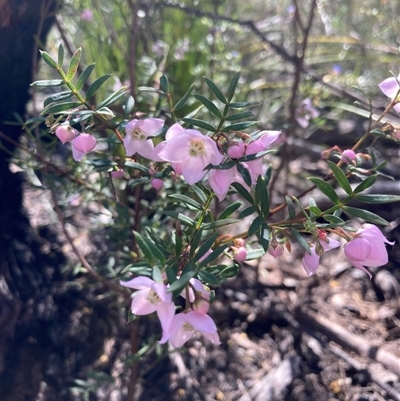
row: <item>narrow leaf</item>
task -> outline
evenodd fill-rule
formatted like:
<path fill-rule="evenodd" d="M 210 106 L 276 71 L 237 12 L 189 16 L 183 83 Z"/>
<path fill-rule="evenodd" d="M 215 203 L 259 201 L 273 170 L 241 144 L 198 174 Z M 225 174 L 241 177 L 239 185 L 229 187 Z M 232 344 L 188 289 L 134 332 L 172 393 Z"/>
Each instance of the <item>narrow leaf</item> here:
<path fill-rule="evenodd" d="M 270 203 L 270 199 L 266 183 L 263 177 L 259 176 L 257 180 L 255 191 L 255 200 L 257 204 L 260 204 L 260 210 L 264 218 L 267 218 L 269 214 Z"/>
<path fill-rule="evenodd" d="M 258 105 L 261 103 L 254 101 L 252 102 L 233 102 L 229 104 L 229 107 L 237 109 L 249 107 L 254 105 Z"/>
<path fill-rule="evenodd" d="M 124 114 L 125 118 L 128 118 L 130 113 L 132 112 L 135 104 L 134 98 L 130 95 L 127 99 L 124 106 Z"/>
<path fill-rule="evenodd" d="M 82 53 L 82 49 L 80 48 L 78 48 L 72 57 L 70 62 L 67 74 L 67 78 L 70 82 L 75 75 L 80 62 L 81 57 Z"/>
<path fill-rule="evenodd" d="M 292 227 L 291 226 L 290 230 L 293 235 L 304 249 L 305 249 L 307 253 L 311 255 L 311 250 L 309 245 L 307 241 L 302 237 L 300 233 Z"/>
<path fill-rule="evenodd" d="M 261 258 L 265 253 L 265 251 L 263 248 L 260 248 L 256 249 L 252 249 L 247 251 L 247 255 L 246 260 L 252 260 Z"/>
<path fill-rule="evenodd" d="M 65 102 L 53 104 L 54 103 L 51 104 L 42 111 L 41 115 L 48 114 L 56 114 L 65 111 L 73 109 L 79 106 L 81 106 L 81 102 L 73 101 L 75 102 Z"/>
<path fill-rule="evenodd" d="M 41 54 L 42 59 L 52 68 L 57 69 L 57 64 L 51 57 L 47 52 L 39 50 L 39 51 Z"/>
<path fill-rule="evenodd" d="M 148 174 L 148 167 L 145 166 L 135 162 L 131 161 L 126 161 L 124 164 L 125 167 L 128 167 L 142 172 Z"/>
<path fill-rule="evenodd" d="M 198 100 L 212 113 L 219 118 L 222 118 L 222 114 L 214 103 L 202 95 L 196 94 L 193 96 Z"/>
<path fill-rule="evenodd" d="M 204 204 L 207 202 L 207 195 L 204 191 L 201 185 L 202 184 L 196 184 L 190 187 L 191 191 L 192 191 L 196 194 L 200 201 Z"/>
<path fill-rule="evenodd" d="M 251 195 L 241 184 L 235 182 L 230 185 L 243 197 L 243 198 L 253 205 L 255 204 L 255 203 Z"/>
<path fill-rule="evenodd" d="M 217 98 L 219 100 L 223 103 L 225 104 L 227 103 L 227 99 L 225 97 L 219 89 L 212 80 L 206 77 L 204 77 L 206 83 L 212 92 Z"/>
<path fill-rule="evenodd" d="M 369 194 L 361 195 L 355 195 L 355 199 L 361 202 L 371 204 L 382 204 L 396 202 L 400 201 L 400 196 L 396 195 L 376 194 Z"/>
<path fill-rule="evenodd" d="M 339 185 L 348 195 L 352 195 L 352 190 L 348 180 L 342 169 L 339 167 L 334 163 L 330 161 L 328 161 L 328 163 Z"/>
<path fill-rule="evenodd" d="M 183 118 L 182 120 L 187 123 L 201 128 L 205 129 L 209 131 L 215 132 L 216 130 L 214 127 L 207 123 L 202 120 L 190 118 Z"/>
<path fill-rule="evenodd" d="M 200 264 L 199 262 L 200 267 L 206 266 L 206 265 L 215 260 L 224 252 L 227 247 L 227 245 L 221 245 L 213 250 L 213 252 L 208 255 Z"/>
<path fill-rule="evenodd" d="M 373 186 L 377 178 L 376 174 L 372 176 L 368 177 L 361 182 L 354 190 L 354 194 L 357 194 L 362 192 L 366 189 Z"/>
<path fill-rule="evenodd" d="M 178 101 L 174 107 L 174 111 L 177 111 L 185 106 L 195 86 L 195 84 L 193 83 L 183 97 Z"/>
<path fill-rule="evenodd" d="M 258 121 L 250 121 L 246 122 L 242 122 L 233 124 L 229 126 L 224 127 L 221 131 L 224 132 L 237 131 L 241 131 L 246 129 L 258 123 Z"/>
<path fill-rule="evenodd" d="M 256 233 L 261 227 L 263 225 L 264 219 L 262 216 L 257 216 L 253 221 L 250 226 L 248 230 L 248 235 L 249 237 Z"/>
<path fill-rule="evenodd" d="M 152 271 L 152 279 L 157 282 L 159 283 L 163 283 L 163 278 L 162 273 L 159 267 L 157 266 L 153 266 Z"/>
<path fill-rule="evenodd" d="M 58 50 L 58 63 L 57 63 L 59 68 L 62 68 L 63 63 L 64 59 L 64 48 L 62 44 L 60 44 Z"/>
<path fill-rule="evenodd" d="M 218 219 L 219 220 L 225 219 L 229 217 L 237 210 L 243 205 L 242 202 L 236 202 L 234 203 L 229 205 L 220 215 Z"/>
<path fill-rule="evenodd" d="M 213 222 L 203 224 L 201 228 L 205 231 L 208 230 L 219 228 L 224 226 L 237 223 L 239 221 L 236 219 L 226 219 L 222 220 L 218 220 Z"/>
<path fill-rule="evenodd" d="M 74 94 L 70 91 L 64 91 L 48 97 L 48 98 L 45 99 L 44 103 L 44 107 L 46 107 L 50 104 L 54 102 L 59 102 L 62 100 L 64 100 L 72 97 L 73 95 Z"/>
<path fill-rule="evenodd" d="M 133 231 L 138 246 L 141 250 L 143 252 L 144 256 L 150 264 L 154 262 L 154 259 L 153 254 L 151 250 L 148 246 L 141 234 L 135 231 Z"/>
<path fill-rule="evenodd" d="M 295 206 L 293 202 L 289 196 L 285 196 L 286 202 L 287 203 L 289 219 L 294 219 L 294 218 L 296 214 L 295 210 Z"/>
<path fill-rule="evenodd" d="M 203 270 L 198 273 L 198 276 L 201 281 L 206 284 L 213 285 L 219 285 L 220 283 L 220 281 L 215 275 Z"/>
<path fill-rule="evenodd" d="M 346 223 L 341 219 L 341 218 L 334 215 L 328 214 L 329 215 L 324 215 L 323 218 L 330 223 L 335 224 L 341 225 Z"/>
<path fill-rule="evenodd" d="M 333 203 L 337 205 L 340 204 L 340 200 L 334 189 L 330 184 L 323 180 L 317 177 L 312 177 L 308 179 L 315 184 L 320 190 L 320 191 L 328 197 Z"/>
<path fill-rule="evenodd" d="M 195 252 L 199 246 L 203 233 L 202 229 L 200 228 L 201 229 L 197 230 L 190 244 L 190 256 L 192 259 L 195 253 Z"/>
<path fill-rule="evenodd" d="M 371 212 L 365 210 L 347 206 L 343 206 L 343 211 L 348 215 L 359 218 L 363 219 L 363 220 L 382 225 L 389 225 L 389 224 L 386 220 L 375 214 Z"/>
<path fill-rule="evenodd" d="M 172 283 L 168 289 L 168 292 L 171 292 L 175 294 L 179 294 L 187 285 L 190 279 L 194 277 L 196 275 L 196 271 L 194 270 L 190 270 L 186 272 L 179 278 L 179 279 Z"/>
<path fill-rule="evenodd" d="M 84 85 L 88 79 L 94 69 L 95 63 L 93 63 L 85 68 L 85 69 L 80 76 L 78 80 L 76 85 L 76 89 L 79 91 Z"/>
<path fill-rule="evenodd" d="M 237 166 L 237 170 L 242 177 L 244 181 L 248 187 L 251 187 L 252 183 L 252 179 L 249 171 L 248 168 L 244 167 L 241 163 L 238 163 Z"/>
<path fill-rule="evenodd" d="M 229 85 L 227 95 L 227 99 L 229 103 L 233 97 L 241 74 L 238 71 L 233 77 Z"/>
<path fill-rule="evenodd" d="M 109 74 L 107 74 L 100 77 L 91 84 L 86 93 L 86 100 L 89 100 L 97 91 L 105 82 L 111 75 Z"/>
<path fill-rule="evenodd" d="M 239 214 L 238 218 L 241 219 L 242 219 L 254 213 L 256 210 L 254 206 L 250 206 L 246 208 Z"/>
<path fill-rule="evenodd" d="M 245 112 L 240 113 L 228 116 L 226 119 L 226 121 L 235 121 L 246 118 L 253 117 L 254 115 L 253 113 L 249 111 L 245 111 Z"/>
<path fill-rule="evenodd" d="M 39 87 L 52 87 L 61 86 L 65 84 L 66 83 L 62 80 L 58 79 L 53 79 L 55 80 L 41 80 L 33 82 L 30 86 Z"/>
<path fill-rule="evenodd" d="M 113 93 L 100 103 L 96 108 L 96 110 L 100 110 L 100 109 L 113 103 L 114 103 L 128 92 L 126 87 L 122 87 Z"/>
<path fill-rule="evenodd" d="M 194 257 L 194 261 L 196 262 L 206 254 L 211 248 L 219 234 L 217 233 L 215 233 L 209 237 L 201 246 L 197 252 Z"/>
<path fill-rule="evenodd" d="M 168 78 L 164 75 L 163 74 L 160 78 L 160 89 L 164 91 L 165 93 L 169 93 L 169 85 Z"/>
<path fill-rule="evenodd" d="M 154 243 L 149 239 L 143 236 L 142 238 L 146 243 L 148 247 L 151 251 L 153 256 L 157 259 L 163 264 L 166 262 L 166 258 L 163 252 L 161 252 L 157 245 Z"/>
<path fill-rule="evenodd" d="M 203 208 L 198 202 L 187 196 L 179 194 L 171 194 L 173 195 L 169 195 L 168 197 L 190 206 L 194 207 L 195 209 L 202 210 Z"/>

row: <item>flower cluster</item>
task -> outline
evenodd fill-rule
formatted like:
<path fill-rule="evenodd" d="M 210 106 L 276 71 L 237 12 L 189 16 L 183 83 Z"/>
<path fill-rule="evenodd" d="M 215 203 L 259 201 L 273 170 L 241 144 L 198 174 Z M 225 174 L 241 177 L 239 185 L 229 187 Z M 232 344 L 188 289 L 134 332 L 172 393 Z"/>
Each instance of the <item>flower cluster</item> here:
<path fill-rule="evenodd" d="M 161 324 L 162 330 L 162 337 L 159 343 L 163 344 L 168 341 L 175 347 L 180 347 L 190 339 L 191 339 L 196 332 L 200 333 L 214 344 L 219 346 L 220 342 L 216 326 L 211 317 L 207 314 L 210 302 L 210 292 L 198 279 L 191 279 L 189 284 L 181 294 L 189 306 L 182 312 L 175 314 L 175 305 L 172 298 L 172 294 L 168 290 L 168 286 L 162 283 L 157 282 L 147 277 L 138 277 L 126 282 L 121 281 L 121 285 L 137 290 L 132 301 L 131 308 L 132 313 L 136 315 L 146 315 L 156 312 Z"/>

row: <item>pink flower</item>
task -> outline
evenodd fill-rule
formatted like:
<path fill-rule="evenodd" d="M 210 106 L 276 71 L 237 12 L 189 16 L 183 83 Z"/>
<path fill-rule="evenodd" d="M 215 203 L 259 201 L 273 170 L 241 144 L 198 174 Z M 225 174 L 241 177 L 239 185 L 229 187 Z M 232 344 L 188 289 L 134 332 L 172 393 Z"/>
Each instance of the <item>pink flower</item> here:
<path fill-rule="evenodd" d="M 247 257 L 247 253 L 246 248 L 242 247 L 237 248 L 233 247 L 234 248 L 234 257 L 235 261 L 240 262 L 241 262 L 245 261 Z"/>
<path fill-rule="evenodd" d="M 86 133 L 82 133 L 74 139 L 73 139 L 71 143 L 73 155 L 74 160 L 79 161 L 84 157 L 84 155 L 90 152 L 95 148 L 96 144 L 96 138 L 92 135 Z"/>
<path fill-rule="evenodd" d="M 249 144 L 246 150 L 246 156 L 254 154 L 261 152 L 265 150 L 275 141 L 276 141 L 281 134 L 281 131 L 263 131 L 264 134 L 258 139 Z M 252 179 L 253 186 L 256 183 L 258 176 L 262 174 L 263 159 L 262 157 L 255 160 L 246 162 L 246 166 L 249 169 Z"/>
<path fill-rule="evenodd" d="M 120 285 L 138 290 L 135 295 L 132 301 L 131 308 L 132 313 L 136 315 L 146 315 L 156 311 L 164 333 L 168 331 L 175 313 L 175 306 L 172 300 L 172 294 L 167 292 L 167 288 L 164 284 L 156 282 L 150 278 L 141 276 L 126 282 L 120 281 Z"/>
<path fill-rule="evenodd" d="M 166 332 L 164 334 L 160 342 L 162 344 L 168 341 L 175 347 L 180 347 L 190 339 L 191 339 L 196 332 L 199 332 L 214 344 L 219 346 L 220 341 L 216 326 L 211 317 L 205 314 L 193 311 L 188 311 L 190 312 L 176 314 L 171 322 L 170 329 Z"/>
<path fill-rule="evenodd" d="M 387 78 L 378 85 L 380 89 L 385 95 L 393 100 L 399 93 L 400 87 L 399 83 L 400 77 L 400 73 L 397 79 L 394 77 Z M 397 103 L 394 107 L 394 109 L 398 112 L 400 112 L 400 103 Z"/>
<path fill-rule="evenodd" d="M 189 300 L 192 304 L 192 308 L 194 311 L 205 315 L 208 312 L 210 304 L 209 299 L 210 301 L 210 290 L 202 283 L 197 279 L 192 278 L 190 281 L 190 285 L 188 286 L 182 291 L 181 296 L 186 299 L 186 295 L 189 294 Z"/>
<path fill-rule="evenodd" d="M 269 246 L 268 251 L 268 253 L 276 259 L 278 256 L 282 255 L 283 251 L 283 249 L 281 245 L 278 245 L 274 247 L 273 246 Z"/>
<path fill-rule="evenodd" d="M 228 156 L 233 159 L 237 159 L 243 157 L 245 154 L 245 146 L 243 142 L 240 142 L 236 144 L 229 147 L 227 151 Z"/>
<path fill-rule="evenodd" d="M 92 10 L 88 9 L 85 9 L 81 14 L 81 19 L 85 21 L 90 22 L 93 20 L 93 14 Z"/>
<path fill-rule="evenodd" d="M 370 278 L 372 277 L 371 273 L 364 266 L 372 267 L 376 267 L 384 265 L 388 262 L 388 254 L 384 243 L 392 245 L 395 243 L 387 240 L 378 227 L 366 223 L 357 231 L 355 237 L 344 246 L 344 253 L 352 265 L 368 274 Z"/>
<path fill-rule="evenodd" d="M 316 252 L 316 248 L 314 244 L 310 246 L 311 254 L 305 253 L 304 258 L 303 256 L 302 263 L 304 268 L 307 274 L 310 276 L 315 273 L 319 265 L 320 257 Z M 340 246 L 342 242 L 329 238 L 329 243 L 319 239 L 319 242 L 325 252 Z"/>
<path fill-rule="evenodd" d="M 304 128 L 308 127 L 310 120 L 319 116 L 319 111 L 315 108 L 312 105 L 311 99 L 307 98 L 301 102 L 297 108 L 295 113 L 295 117 L 299 125 L 303 128 Z"/>
<path fill-rule="evenodd" d="M 56 135 L 60 140 L 63 144 L 69 142 L 79 135 L 79 132 L 70 126 L 69 123 L 68 123 L 60 125 L 56 130 L 55 133 Z"/>
<path fill-rule="evenodd" d="M 349 163 L 355 160 L 356 156 L 355 152 L 353 150 L 349 149 L 345 150 L 344 150 L 341 156 L 341 161 L 345 163 Z"/>
<path fill-rule="evenodd" d="M 116 179 L 122 178 L 124 174 L 124 170 L 122 169 L 117 170 L 111 171 L 111 176 Z"/>
<path fill-rule="evenodd" d="M 124 139 L 124 147 L 125 147 L 127 156 L 131 156 L 136 153 L 150 160 L 154 148 L 153 141 L 147 137 L 154 135 L 161 130 L 164 124 L 163 120 L 155 118 L 149 118 L 142 120 L 137 120 L 135 119 L 129 122 L 126 127 L 126 135 Z"/>
<path fill-rule="evenodd" d="M 155 178 L 151 180 L 151 186 L 158 191 L 159 190 L 163 187 L 164 183 L 162 179 L 158 178 Z"/>
<path fill-rule="evenodd" d="M 155 149 L 152 156 L 154 160 L 160 159 L 171 163 L 175 171 L 181 172 L 188 184 L 192 185 L 202 179 L 206 175 L 205 167 L 210 164 L 219 165 L 223 158 L 213 140 L 196 130 L 183 128 L 176 122 L 167 132 L 166 137 L 166 141 L 158 145 Z"/>

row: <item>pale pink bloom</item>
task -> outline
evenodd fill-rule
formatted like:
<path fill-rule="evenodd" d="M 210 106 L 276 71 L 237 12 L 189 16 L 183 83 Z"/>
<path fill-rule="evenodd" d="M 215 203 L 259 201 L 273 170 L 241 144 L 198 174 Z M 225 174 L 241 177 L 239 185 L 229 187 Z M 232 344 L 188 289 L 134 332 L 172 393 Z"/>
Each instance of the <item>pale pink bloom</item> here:
<path fill-rule="evenodd" d="M 309 254 L 306 252 L 302 260 L 302 264 L 307 274 L 310 276 L 315 273 L 318 268 L 320 259 L 320 255 L 317 254 L 315 245 L 314 244 L 310 246 L 311 254 Z M 342 244 L 340 241 L 330 238 L 329 239 L 329 243 L 322 240 L 318 240 L 324 251 L 327 251 L 338 247 Z"/>
<path fill-rule="evenodd" d="M 250 143 L 247 147 L 246 152 L 246 156 L 254 154 L 261 152 L 265 150 L 275 141 L 276 141 L 281 134 L 281 131 L 263 131 L 264 134 L 258 139 Z M 263 159 L 262 157 L 255 160 L 246 162 L 246 165 L 249 169 L 251 176 L 253 185 L 256 183 L 258 176 L 262 174 Z"/>
<path fill-rule="evenodd" d="M 111 171 L 111 176 L 116 179 L 122 178 L 124 174 L 124 170 L 122 169 L 117 170 Z"/>
<path fill-rule="evenodd" d="M 251 190 L 244 181 L 242 177 L 239 173 L 236 166 L 229 169 L 219 170 L 214 169 L 210 171 L 208 178 L 209 180 L 209 184 L 212 189 L 217 197 L 221 201 L 225 198 L 229 190 L 229 188 L 232 182 L 236 182 L 241 184 L 243 186 L 249 191 Z M 243 166 L 248 166 L 244 163 L 242 163 Z"/>
<path fill-rule="evenodd" d="M 356 156 L 355 152 L 353 150 L 349 149 L 345 150 L 344 150 L 341 156 L 341 161 L 345 163 L 349 163 L 355 160 Z"/>
<path fill-rule="evenodd" d="M 364 267 L 376 267 L 384 265 L 388 262 L 388 254 L 384 243 L 392 245 L 395 243 L 387 240 L 377 226 L 366 223 L 357 231 L 355 237 L 344 246 L 344 253 L 352 265 L 368 274 L 370 278 L 372 277 L 371 273 Z"/>
<path fill-rule="evenodd" d="M 151 185 L 154 189 L 159 190 L 163 187 L 164 183 L 162 179 L 158 178 L 155 178 L 151 180 Z"/>
<path fill-rule="evenodd" d="M 129 122 L 126 127 L 126 135 L 124 139 L 124 147 L 125 147 L 127 156 L 131 156 L 137 153 L 149 160 L 154 149 L 154 145 L 151 139 L 148 139 L 149 136 L 153 136 L 160 131 L 164 124 L 163 120 L 155 118 L 147 118 L 149 119 L 139 120 L 135 119 Z"/>
<path fill-rule="evenodd" d="M 96 139 L 93 135 L 85 133 L 82 133 L 74 139 L 73 139 L 71 143 L 73 156 L 74 160 L 79 161 L 84 157 L 84 155 L 90 152 L 95 149 L 96 143 Z"/>
<path fill-rule="evenodd" d="M 177 167 L 181 172 L 188 184 L 192 185 L 199 181 L 205 176 L 206 172 L 205 167 L 210 164 L 215 165 L 219 165 L 223 158 L 217 147 L 215 141 L 196 130 L 183 128 L 176 122 L 167 132 L 166 137 L 166 141 L 157 146 L 153 153 L 153 161 L 157 158 L 172 163 L 173 168 Z"/>
<path fill-rule="evenodd" d="M 236 144 L 229 147 L 227 151 L 228 156 L 233 159 L 237 159 L 243 157 L 245 154 L 245 146 L 243 142 L 240 142 Z"/>
<path fill-rule="evenodd" d="M 156 311 L 164 333 L 168 331 L 175 313 L 175 306 L 172 300 L 172 294 L 167 291 L 167 286 L 157 282 L 147 277 L 140 276 L 126 282 L 120 281 L 120 285 L 137 290 L 131 304 L 131 310 L 134 315 L 146 315 Z"/>
<path fill-rule="evenodd" d="M 88 9 L 85 9 L 81 14 L 81 19 L 85 21 L 90 22 L 93 20 L 93 14 L 92 10 Z"/>
<path fill-rule="evenodd" d="M 319 112 L 316 108 L 312 106 L 312 102 L 311 99 L 307 98 L 300 103 L 295 112 L 295 118 L 300 126 L 304 128 L 308 127 L 309 124 L 311 119 L 318 117 L 320 113 Z"/>
<path fill-rule="evenodd" d="M 233 247 L 234 257 L 235 261 L 240 262 L 242 262 L 246 260 L 247 256 L 247 252 L 246 248 L 242 247 L 237 248 Z"/>
<path fill-rule="evenodd" d="M 212 318 L 206 314 L 193 311 L 188 311 L 190 312 L 176 314 L 173 319 L 170 325 L 170 329 L 165 333 L 160 341 L 161 344 L 165 343 L 168 341 L 175 347 L 180 347 L 190 339 L 191 339 L 196 332 L 199 332 L 214 344 L 219 346 L 220 341 L 216 326 Z"/>
<path fill-rule="evenodd" d="M 268 253 L 276 259 L 278 257 L 283 254 L 283 249 L 281 245 L 278 245 L 274 248 L 273 246 L 269 246 L 268 251 Z"/>
<path fill-rule="evenodd" d="M 189 285 L 181 292 L 181 296 L 186 299 L 187 293 L 189 296 L 189 300 L 192 305 L 192 309 L 196 312 L 198 312 L 202 314 L 206 314 L 208 312 L 210 304 L 209 299 L 210 301 L 210 290 L 202 283 L 197 279 L 193 278 L 189 281 L 191 285 Z"/>
<path fill-rule="evenodd" d="M 388 97 L 393 100 L 398 94 L 400 89 L 399 83 L 400 77 L 400 73 L 397 79 L 394 77 L 387 78 L 378 85 L 381 91 Z M 397 103 L 394 107 L 394 109 L 398 112 L 400 112 L 400 103 Z"/>
<path fill-rule="evenodd" d="M 79 133 L 76 129 L 72 128 L 68 123 L 66 124 L 61 125 L 56 129 L 55 133 L 56 135 L 60 140 L 63 144 L 69 142 L 79 135 Z"/>

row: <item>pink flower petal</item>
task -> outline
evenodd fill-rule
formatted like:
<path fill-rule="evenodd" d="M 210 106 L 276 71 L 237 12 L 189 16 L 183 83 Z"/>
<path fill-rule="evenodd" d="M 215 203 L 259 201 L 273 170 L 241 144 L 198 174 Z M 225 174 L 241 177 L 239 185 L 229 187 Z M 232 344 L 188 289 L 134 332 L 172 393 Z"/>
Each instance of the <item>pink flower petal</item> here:
<path fill-rule="evenodd" d="M 135 295 L 132 301 L 131 308 L 133 314 L 140 315 L 146 315 L 155 312 L 157 308 L 157 304 L 152 304 L 148 299 L 150 294 L 151 288 L 146 288 L 148 289 L 139 290 Z"/>
<path fill-rule="evenodd" d="M 388 97 L 392 99 L 394 99 L 400 88 L 396 78 L 392 77 L 391 77 L 389 78 L 388 78 L 383 81 L 378 85 L 381 91 Z M 400 78 L 400 74 L 398 78 L 399 79 Z"/>
<path fill-rule="evenodd" d="M 80 152 L 87 153 L 91 151 L 95 148 L 96 144 L 96 138 L 92 135 L 84 133 L 83 133 L 77 137 L 73 140 L 73 144 L 76 150 Z"/>
<path fill-rule="evenodd" d="M 316 272 L 318 268 L 320 260 L 320 256 L 316 254 L 315 250 L 315 246 L 311 246 L 311 255 L 307 253 L 306 252 L 302 260 L 302 264 L 308 276 L 309 275 L 310 276 Z"/>
<path fill-rule="evenodd" d="M 138 290 L 147 288 L 152 287 L 152 285 L 156 282 L 148 277 L 140 276 L 128 281 L 120 281 L 120 285 L 134 289 Z"/>

